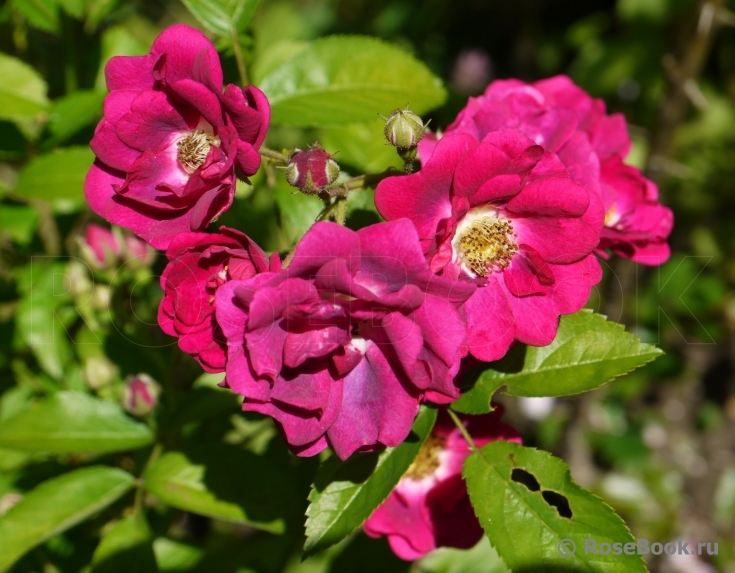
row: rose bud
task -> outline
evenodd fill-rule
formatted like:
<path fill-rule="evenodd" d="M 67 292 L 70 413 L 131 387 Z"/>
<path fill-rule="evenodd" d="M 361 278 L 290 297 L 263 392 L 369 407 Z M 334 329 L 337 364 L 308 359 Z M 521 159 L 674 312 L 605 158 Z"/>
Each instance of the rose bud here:
<path fill-rule="evenodd" d="M 435 426 L 423 445 L 416 458 L 385 502 L 375 510 L 363 527 L 366 534 L 374 538 L 386 536 L 393 552 L 403 560 L 415 560 L 440 547 L 470 549 L 482 538 L 482 528 L 473 511 L 462 474 L 463 463 L 471 452 L 469 445 L 458 428 L 452 423 L 448 415 L 441 411 Z M 478 448 L 492 441 L 503 440 L 521 443 L 520 436 L 513 428 L 499 421 L 504 409 L 497 405 L 493 412 L 480 416 L 463 417 L 462 423 Z"/>
<path fill-rule="evenodd" d="M 160 386 L 151 377 L 146 374 L 139 374 L 136 376 L 127 378 L 123 398 L 123 406 L 125 410 L 134 415 L 140 417 L 146 416 L 155 410 L 160 392 Z"/>
<path fill-rule="evenodd" d="M 291 186 L 296 187 L 306 194 L 316 194 L 335 181 L 339 175 L 340 171 L 338 164 L 333 160 L 332 156 L 317 144 L 306 150 L 295 149 L 290 156 L 288 165 L 285 170 L 286 179 Z"/>
<path fill-rule="evenodd" d="M 422 117 L 409 110 L 408 105 L 404 110 L 398 109 L 394 110 L 386 120 L 385 131 L 384 129 L 385 136 L 389 143 L 400 150 L 408 150 L 415 149 L 422 138 L 426 127 L 423 123 Z"/>
<path fill-rule="evenodd" d="M 117 373 L 117 367 L 105 357 L 91 357 L 84 363 L 84 378 L 91 389 L 96 390 L 112 383 Z"/>
<path fill-rule="evenodd" d="M 91 223 L 87 225 L 83 239 L 81 239 L 80 244 L 82 258 L 94 269 L 98 270 L 108 268 L 115 264 L 121 251 L 121 238 L 119 234 L 119 230 L 113 230 L 107 229 L 99 225 Z"/>

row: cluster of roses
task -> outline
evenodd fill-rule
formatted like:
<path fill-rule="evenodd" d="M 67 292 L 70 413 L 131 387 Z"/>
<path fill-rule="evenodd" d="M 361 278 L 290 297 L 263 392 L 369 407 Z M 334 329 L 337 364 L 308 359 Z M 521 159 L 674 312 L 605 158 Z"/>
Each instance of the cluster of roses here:
<path fill-rule="evenodd" d="M 331 222 L 316 223 L 299 242 L 286 265 L 275 252 L 270 257 L 238 230 L 222 227 L 219 233 L 202 232 L 233 201 L 236 172 L 245 177 L 256 173 L 269 118 L 268 99 L 255 87 L 224 86 L 216 49 L 200 32 L 178 24 L 161 33 L 148 56 L 112 58 L 105 71 L 109 88 L 104 115 L 91 144 L 97 158 L 84 186 L 89 204 L 104 219 L 127 228 L 166 253 L 170 261 L 160 280 L 165 293 L 159 312 L 159 325 L 209 372 L 226 372 L 224 385 L 244 397 L 243 408 L 273 417 L 294 454 L 311 457 L 331 445 L 340 458 L 386 446 L 397 446 L 407 437 L 422 402 L 446 404 L 460 397 L 457 378 L 462 360 L 499 360 L 514 342 L 545 346 L 555 338 L 559 316 L 580 310 L 602 276 L 598 259 L 611 251 L 642 263 L 659 264 L 667 259 L 672 214 L 658 203 L 656 186 L 623 161 L 631 145 L 625 122 L 563 76 L 529 85 L 515 80 L 493 82 L 482 97 L 473 98 L 441 138 L 428 134 L 419 145 L 420 172 L 383 179 L 376 189 L 376 208 L 387 221 L 354 231 Z M 466 548 L 478 540 L 480 532 L 459 474 L 469 450 L 464 438 L 441 418 L 421 454 L 387 502 L 366 522 L 369 535 L 387 535 L 396 554 L 411 560 L 442 544 Z M 493 439 L 518 439 L 513 430 L 499 423 L 499 412 L 464 422 L 480 444 Z"/>

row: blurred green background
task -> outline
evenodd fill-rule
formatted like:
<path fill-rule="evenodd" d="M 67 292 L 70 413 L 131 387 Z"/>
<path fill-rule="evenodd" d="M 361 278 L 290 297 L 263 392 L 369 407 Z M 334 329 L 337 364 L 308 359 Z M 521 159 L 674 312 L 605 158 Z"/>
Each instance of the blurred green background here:
<path fill-rule="evenodd" d="M 492 79 L 514 77 L 529 81 L 563 73 L 628 118 L 634 146 L 630 159 L 660 185 L 662 201 L 675 211 L 671 261 L 656 269 L 613 259 L 589 305 L 666 351 L 666 355 L 644 368 L 583 396 L 555 400 L 503 398 L 509 420 L 521 430 L 526 444 L 540 446 L 566 459 L 577 482 L 599 494 L 624 517 L 635 536 L 664 542 L 679 538 L 718 543 L 718 555 L 705 558 L 652 557 L 648 566 L 654 572 L 735 572 L 735 139 L 735 15 L 723 0 L 589 0 L 583 3 L 558 0 L 262 0 L 249 33 L 240 36 L 253 83 L 313 39 L 330 34 L 365 34 L 383 38 L 413 53 L 445 81 L 450 94 L 445 106 L 428 115 L 434 130 L 448 125 L 470 96 L 479 94 Z M 305 497 L 315 460 L 292 461 L 269 424 L 239 415 L 236 400 L 215 390 L 211 380 L 157 328 L 155 316 L 160 295 L 156 277 L 165 263 L 160 255 L 152 269 L 127 265 L 117 273 L 80 266 L 78 238 L 92 215 L 84 209 L 82 182 L 93 157 L 87 146 L 102 112 L 104 63 L 114 54 L 145 54 L 162 27 L 178 22 L 199 25 L 178 0 L 8 0 L 0 7 L 0 421 L 23 409 L 33 398 L 71 389 L 118 401 L 125 376 L 146 372 L 164 388 L 154 423 L 163 427 L 166 446 L 218 440 L 263 453 L 294 478 L 298 501 Z M 410 567 L 392 557 L 385 542 L 357 536 L 323 556 L 298 564 L 299 531 L 278 536 L 164 507 L 152 499 L 147 502 L 158 568 L 168 571 L 406 571 Z M 268 250 L 287 251 L 321 208 L 273 181 L 273 173 L 261 173 L 239 189 L 235 206 L 219 221 L 247 232 Z M 380 120 L 374 124 L 319 130 L 274 127 L 266 144 L 272 147 L 301 146 L 319 139 L 348 172 L 377 171 L 398 160 L 379 138 Z M 54 537 L 25 557 L 13 571 L 79 571 L 89 564 L 112 510 Z M 0 515 L 36 484 L 87 462 L 83 455 L 51 456 L 0 449 Z M 444 551 L 412 566 L 412 571 L 494 571 L 487 548 L 479 547 L 469 556 Z M 350 221 L 361 224 L 377 218 L 364 194 L 350 205 Z M 145 456 L 109 454 L 102 461 L 139 474 Z M 230 42 L 220 40 L 226 81 L 237 82 L 237 69 Z M 50 317 L 41 333 L 31 327 L 39 300 Z M 306 502 L 293 508 L 296 521 Z"/>

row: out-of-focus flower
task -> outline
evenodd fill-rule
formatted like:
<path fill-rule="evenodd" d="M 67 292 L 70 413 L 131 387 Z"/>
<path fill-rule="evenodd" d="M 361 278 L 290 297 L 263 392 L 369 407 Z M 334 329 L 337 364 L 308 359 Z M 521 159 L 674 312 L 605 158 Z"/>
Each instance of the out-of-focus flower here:
<path fill-rule="evenodd" d="M 166 254 L 170 261 L 159 280 L 165 295 L 159 307 L 158 320 L 163 331 L 172 336 L 178 337 L 178 346 L 185 352 L 193 356 L 208 373 L 224 372 L 226 358 L 226 343 L 215 317 L 215 294 L 220 286 L 231 279 L 243 280 L 248 279 L 259 273 L 278 269 L 280 262 L 275 255 L 272 269 L 265 254 L 249 237 L 233 229 L 221 227 L 219 234 L 194 233 L 183 233 L 172 240 Z"/>
<path fill-rule="evenodd" d="M 365 533 L 371 537 L 387 536 L 389 544 L 396 555 L 405 560 L 414 560 L 439 547 L 472 548 L 480 539 L 483 532 L 471 506 L 465 483 L 462 478 L 462 468 L 464 461 L 471 453 L 470 447 L 460 431 L 451 421 L 447 415 L 441 412 L 434 428 L 421 449 L 417 457 L 388 498 L 371 516 L 363 526 Z M 480 416 L 463 417 L 462 422 L 478 448 L 492 441 L 503 440 L 521 443 L 520 436 L 513 428 L 499 422 L 503 411 L 498 405 L 492 413 Z"/>
<path fill-rule="evenodd" d="M 113 57 L 107 65 L 105 72 L 109 94 L 105 100 L 104 115 L 90 144 L 97 158 L 85 180 L 85 195 L 92 210 L 104 219 L 133 231 L 158 249 L 166 249 L 173 237 L 182 232 L 202 230 L 231 205 L 235 190 L 235 167 L 247 176 L 255 173 L 260 165 L 259 148 L 265 136 L 269 120 L 269 105 L 263 93 L 252 85 L 242 90 L 234 85 L 223 86 L 222 72 L 216 48 L 201 32 L 184 25 L 175 25 L 166 29 L 155 41 L 148 55 L 137 57 Z"/>
<path fill-rule="evenodd" d="M 135 376 L 131 376 L 126 379 L 123 397 L 123 407 L 130 413 L 135 416 L 141 417 L 146 416 L 154 411 L 158 403 L 158 397 L 160 393 L 160 386 L 147 374 L 142 373 Z"/>
<path fill-rule="evenodd" d="M 121 241 L 122 237 L 118 230 L 114 231 L 93 223 L 89 223 L 86 227 L 83 240 L 80 241 L 80 247 L 82 258 L 95 269 L 100 269 L 113 267 L 117 263 L 121 250 Z"/>
<path fill-rule="evenodd" d="M 292 450 L 302 456 L 311 456 L 331 445 L 342 460 L 356 451 L 370 451 L 382 445 L 398 446 L 409 433 L 421 401 L 449 402 L 460 396 L 453 379 L 459 367 L 466 330 L 459 309 L 475 288 L 473 283 L 438 277 L 430 270 L 421 251 L 415 228 L 408 220 L 370 225 L 356 232 L 332 223 L 316 223 L 298 244 L 291 265 L 277 273 L 262 273 L 248 280 L 229 280 L 216 293 L 216 318 L 229 342 L 225 385 L 244 397 L 243 410 L 265 413 L 275 419 Z"/>
<path fill-rule="evenodd" d="M 490 132 L 480 143 L 467 133 L 448 133 L 438 142 L 431 157 L 417 175 L 384 178 L 377 187 L 375 198 L 377 209 L 388 221 L 407 217 L 414 222 L 431 269 L 445 277 L 477 285 L 477 290 L 464 306 L 467 325 L 467 344 L 472 355 L 487 362 L 503 357 L 513 340 L 540 346 L 549 344 L 556 335 L 559 315 L 576 312 L 587 302 L 591 288 L 601 279 L 601 269 L 592 252 L 598 245 L 603 221 L 602 205 L 598 193 L 573 181 L 559 157 L 536 144 L 517 129 Z"/>
<path fill-rule="evenodd" d="M 462 51 L 457 57 L 453 65 L 451 73 L 451 83 L 455 90 L 464 94 L 475 94 L 481 92 L 491 79 L 492 67 L 492 63 L 488 54 L 484 50 L 476 49 Z"/>
<path fill-rule="evenodd" d="M 110 384 L 114 380 L 118 370 L 115 364 L 104 357 L 98 357 L 94 356 L 87 359 L 84 364 L 84 372 L 85 380 L 91 389 L 96 390 Z"/>
<path fill-rule="evenodd" d="M 520 130 L 544 149 L 556 154 L 574 181 L 600 193 L 606 215 L 598 254 L 604 256 L 607 249 L 638 262 L 651 265 L 661 264 L 668 259 L 670 252 L 667 239 L 673 224 L 673 213 L 658 202 L 658 189 L 636 169 L 622 162 L 630 151 L 631 142 L 623 114 L 608 115 L 603 100 L 593 98 L 565 76 L 557 76 L 531 84 L 516 80 L 499 80 L 491 83 L 481 97 L 471 98 L 452 124 L 446 129 L 446 133 L 468 133 L 481 140 L 490 132 L 511 128 Z M 418 150 L 423 163 L 428 160 L 436 143 L 436 137 L 426 139 Z"/>
<path fill-rule="evenodd" d="M 339 167 L 330 154 L 317 144 L 305 150 L 295 149 L 289 158 L 289 162 L 285 170 L 285 176 L 289 184 L 307 194 L 316 194 L 335 181 L 339 175 L 340 171 Z"/>
<path fill-rule="evenodd" d="M 126 259 L 124 264 L 132 264 L 141 267 L 148 267 L 152 265 L 157 255 L 157 251 L 146 242 L 130 234 L 125 234 L 122 246 L 122 256 Z"/>

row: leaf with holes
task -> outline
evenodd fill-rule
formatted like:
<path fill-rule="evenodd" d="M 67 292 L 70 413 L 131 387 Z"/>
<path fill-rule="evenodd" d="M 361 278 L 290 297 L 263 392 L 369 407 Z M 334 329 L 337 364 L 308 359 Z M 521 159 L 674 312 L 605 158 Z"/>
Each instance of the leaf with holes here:
<path fill-rule="evenodd" d="M 311 504 L 307 510 L 305 556 L 312 555 L 342 540 L 358 528 L 389 495 L 415 458 L 434 425 L 438 413 L 435 408 L 422 407 L 409 436 L 402 444 L 394 448 L 387 448 L 380 453 L 356 454 L 343 463 L 335 456 L 329 459 L 319 468 L 309 498 Z"/>
<path fill-rule="evenodd" d="M 439 106 L 444 102 L 447 94 L 440 81 L 425 65 L 403 50 L 374 38 L 358 36 L 334 36 L 317 40 L 268 74 L 259 86 L 269 98 L 273 122 L 297 126 L 327 126 L 374 121 L 378 113 L 387 114 L 394 109 L 410 104 L 412 110 L 420 114 Z"/>
<path fill-rule="evenodd" d="M 507 394 L 530 397 L 547 396 L 563 396 L 588 391 L 649 362 L 664 353 L 655 346 L 641 342 L 636 336 L 625 331 L 623 326 L 589 310 L 583 310 L 575 314 L 561 317 L 557 335 L 550 345 L 543 347 L 529 347 L 522 345 L 512 348 L 504 358 L 491 364 L 490 368 L 481 372 L 474 383 L 451 407 L 457 411 L 470 414 L 480 414 L 490 411 L 489 403 L 493 395 L 501 386 L 505 386 Z"/>
<path fill-rule="evenodd" d="M 635 541 L 622 519 L 599 498 L 575 483 L 566 464 L 548 453 L 509 442 L 497 441 L 486 445 L 466 459 L 463 474 L 474 510 L 491 543 L 510 570 L 538 572 L 564 570 L 597 573 L 644 573 L 646 568 L 640 556 L 624 554 L 623 545 Z M 598 548 L 604 543 L 611 544 L 606 555 L 584 550 L 593 540 Z M 575 554 L 567 555 L 573 547 L 577 548 Z"/>

